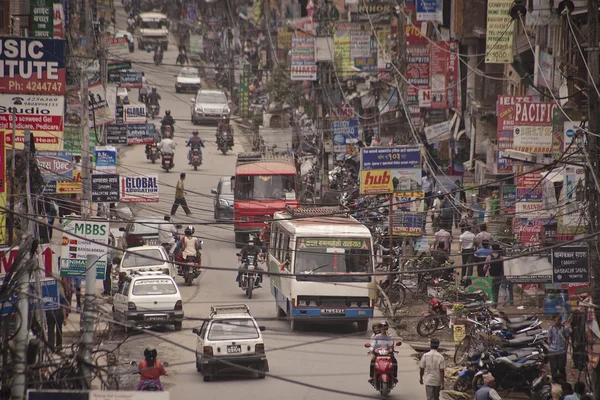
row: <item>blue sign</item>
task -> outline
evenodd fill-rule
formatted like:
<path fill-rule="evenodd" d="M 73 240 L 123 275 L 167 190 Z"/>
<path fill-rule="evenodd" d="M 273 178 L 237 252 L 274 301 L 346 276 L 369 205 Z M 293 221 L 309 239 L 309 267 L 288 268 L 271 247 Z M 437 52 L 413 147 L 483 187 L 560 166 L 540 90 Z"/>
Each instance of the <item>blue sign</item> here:
<path fill-rule="evenodd" d="M 339 121 L 332 121 L 332 134 L 335 153 L 352 154 L 356 154 L 356 144 L 358 141 L 358 120 L 341 120 Z"/>
<path fill-rule="evenodd" d="M 425 215 L 420 213 L 395 213 L 393 216 L 392 229 L 393 235 L 404 236 L 422 236 L 425 217 Z"/>
<path fill-rule="evenodd" d="M 131 145 L 134 144 L 150 144 L 154 143 L 155 128 L 155 124 L 126 124 L 127 130 L 127 144 Z"/>
<path fill-rule="evenodd" d="M 416 16 L 417 22 L 434 22 L 443 23 L 443 19 L 442 10 L 441 0 L 416 0 L 416 8 L 417 14 Z"/>
<path fill-rule="evenodd" d="M 106 146 L 107 147 L 96 147 L 95 151 L 96 159 L 96 163 L 95 170 L 100 172 L 112 173 L 116 173 L 117 156 L 117 152 L 115 148 Z"/>
<path fill-rule="evenodd" d="M 120 71 L 120 86 L 126 88 L 140 88 L 142 85 L 142 72 L 126 71 Z"/>
<path fill-rule="evenodd" d="M 61 181 L 72 180 L 73 176 L 73 157 L 71 152 L 61 151 L 38 151 L 36 154 L 37 163 L 41 173 L 47 181 Z"/>
<path fill-rule="evenodd" d="M 49 280 L 43 280 L 41 283 L 42 294 L 44 311 L 53 310 L 60 308 L 58 281 L 53 279 Z M 17 300 L 17 294 L 10 298 L 10 302 L 0 303 L 2 307 L 0 311 L 1 315 L 8 315 L 11 311 L 13 305 Z M 30 309 L 35 309 L 36 300 L 34 297 L 30 297 Z M 29 293 L 36 294 L 35 286 L 35 282 L 30 283 Z"/>
<path fill-rule="evenodd" d="M 371 170 L 384 169 L 388 170 L 410 168 L 421 168 L 421 150 L 419 146 L 398 146 L 394 147 L 370 147 L 361 149 L 361 170 Z"/>

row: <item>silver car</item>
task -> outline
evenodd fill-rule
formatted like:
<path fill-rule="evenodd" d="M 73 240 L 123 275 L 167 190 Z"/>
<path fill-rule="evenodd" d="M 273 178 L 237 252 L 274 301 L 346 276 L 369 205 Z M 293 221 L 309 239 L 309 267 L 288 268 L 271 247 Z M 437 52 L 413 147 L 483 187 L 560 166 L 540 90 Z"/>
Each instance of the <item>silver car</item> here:
<path fill-rule="evenodd" d="M 191 99 L 191 120 L 193 124 L 198 124 L 201 122 L 212 122 L 217 123 L 224 116 L 230 116 L 230 110 L 227 97 L 224 92 L 217 90 L 208 90 L 200 89 L 197 94 L 196 97 Z"/>
<path fill-rule="evenodd" d="M 190 91 L 196 93 L 201 87 L 201 80 L 198 69 L 193 67 L 183 67 L 180 71 L 176 78 L 175 88 L 177 93 L 181 92 Z"/>

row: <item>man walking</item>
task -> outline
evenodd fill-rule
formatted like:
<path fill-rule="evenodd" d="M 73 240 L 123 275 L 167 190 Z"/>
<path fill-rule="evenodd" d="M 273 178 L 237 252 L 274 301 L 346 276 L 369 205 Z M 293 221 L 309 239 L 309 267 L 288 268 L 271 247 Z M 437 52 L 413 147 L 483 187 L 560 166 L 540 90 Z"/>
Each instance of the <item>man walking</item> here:
<path fill-rule="evenodd" d="M 466 203 L 466 195 L 464 189 L 462 188 L 460 180 L 455 180 L 455 186 L 453 196 L 453 204 L 454 224 L 455 228 L 458 228 L 461 217 L 462 210 Z"/>
<path fill-rule="evenodd" d="M 422 177 L 422 191 L 424 192 L 425 202 L 427 206 L 427 210 L 428 212 L 431 207 L 432 203 L 433 199 L 432 199 L 434 184 L 434 182 L 430 172 L 428 171 L 427 171 L 425 176 Z"/>
<path fill-rule="evenodd" d="M 548 357 L 551 369 L 551 375 L 555 376 L 560 373 L 562 376 L 566 376 L 567 351 L 569 335 L 569 328 L 562 324 L 562 319 L 560 314 L 555 314 L 554 316 L 555 324 L 549 329 L 549 352 Z"/>
<path fill-rule="evenodd" d="M 193 215 L 188 207 L 185 197 L 184 182 L 186 176 L 185 172 L 180 174 L 180 179 L 178 182 L 176 187 L 175 198 L 171 211 L 171 216 L 174 216 L 180 204 L 187 216 Z"/>
<path fill-rule="evenodd" d="M 462 255 L 462 270 L 461 277 L 473 275 L 473 266 L 472 264 L 474 259 L 475 245 L 475 235 L 471 230 L 471 226 L 466 226 L 463 229 L 463 233 L 459 237 L 459 250 Z"/>
<path fill-rule="evenodd" d="M 444 358 L 437 350 L 440 344 L 439 340 L 434 338 L 430 342 L 430 351 L 423 355 L 420 362 L 420 384 L 426 386 L 426 400 L 440 400 L 440 391 L 443 390 L 444 384 L 444 377 L 445 363 Z"/>

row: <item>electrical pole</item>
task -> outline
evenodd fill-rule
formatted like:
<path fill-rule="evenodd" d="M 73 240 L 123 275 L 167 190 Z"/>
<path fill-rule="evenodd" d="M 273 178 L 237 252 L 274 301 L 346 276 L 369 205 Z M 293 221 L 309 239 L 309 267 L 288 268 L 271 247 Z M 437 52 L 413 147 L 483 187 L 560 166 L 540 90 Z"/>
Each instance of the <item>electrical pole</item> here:
<path fill-rule="evenodd" d="M 16 153 L 15 149 L 16 141 L 16 111 L 13 111 L 12 116 L 12 129 L 11 152 L 11 170 L 12 172 L 10 180 L 10 211 L 8 215 L 7 222 L 7 236 L 8 234 L 7 242 L 9 246 L 13 246 L 13 240 L 15 221 L 14 211 L 14 207 L 16 200 L 16 177 Z"/>

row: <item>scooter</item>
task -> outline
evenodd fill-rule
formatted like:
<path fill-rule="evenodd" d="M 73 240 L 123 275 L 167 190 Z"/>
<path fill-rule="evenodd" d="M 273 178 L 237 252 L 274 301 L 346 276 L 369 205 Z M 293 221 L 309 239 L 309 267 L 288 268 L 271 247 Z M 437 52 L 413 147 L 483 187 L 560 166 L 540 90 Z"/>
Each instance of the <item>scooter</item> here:
<path fill-rule="evenodd" d="M 159 392 L 164 391 L 160 382 L 160 378 L 156 378 L 158 379 L 148 379 L 144 380 L 140 386 L 139 385 L 137 391 L 142 391 Z M 168 367 L 169 363 L 168 362 L 164 362 L 162 363 L 164 367 Z M 139 371 L 134 374 L 136 375 L 140 375 Z M 135 365 L 135 362 L 132 362 L 131 365 Z"/>
<path fill-rule="evenodd" d="M 184 278 L 185 283 L 189 286 L 192 286 L 193 280 L 199 277 L 201 272 L 200 268 L 202 256 L 199 252 L 197 257 L 193 256 L 187 256 L 185 261 L 185 265 L 180 265 L 178 274 Z M 180 263 L 184 263 L 183 257 L 180 253 L 177 258 Z"/>
<path fill-rule="evenodd" d="M 230 135 L 230 133 L 228 130 L 224 130 L 219 134 L 217 136 L 217 140 L 218 150 L 220 150 L 224 156 L 225 155 L 226 155 L 228 150 L 232 150 L 232 145 L 233 139 Z"/>
<path fill-rule="evenodd" d="M 156 116 L 159 115 L 160 111 L 160 106 L 157 104 L 150 104 L 149 108 L 149 112 L 152 119 L 155 119 Z"/>
<path fill-rule="evenodd" d="M 159 151 L 155 142 L 150 145 L 148 145 L 146 152 L 146 157 L 154 164 L 159 157 Z"/>
<path fill-rule="evenodd" d="M 154 59 L 155 65 L 158 66 L 162 63 L 163 59 L 163 52 L 159 51 L 157 52 L 155 52 Z"/>
<path fill-rule="evenodd" d="M 396 353 L 393 349 L 389 348 L 381 347 L 373 350 L 373 353 L 369 352 L 368 355 L 375 354 L 373 381 L 372 385 L 383 397 L 387 397 L 392 389 L 395 387 L 393 365 L 391 354 Z M 371 348 L 371 343 L 364 344 L 365 348 Z M 397 342 L 395 346 L 401 346 L 402 342 Z"/>
<path fill-rule="evenodd" d="M 169 124 L 162 124 L 161 127 L 161 134 L 162 138 L 172 138 L 174 133 L 174 130 L 173 125 Z"/>
<path fill-rule="evenodd" d="M 162 153 L 162 163 L 161 167 L 167 172 L 174 167 L 173 156 L 173 154 L 167 153 Z"/>
<path fill-rule="evenodd" d="M 242 262 L 242 269 L 247 271 L 243 272 L 240 277 L 240 281 L 242 290 L 247 294 L 248 299 L 252 299 L 253 290 L 258 287 L 259 278 L 257 273 L 255 272 L 258 268 L 257 264 L 256 259 L 253 255 L 248 255 Z M 237 255 L 240 256 L 239 252 Z"/>
<path fill-rule="evenodd" d="M 197 171 L 199 166 L 202 165 L 202 155 L 201 151 L 199 147 L 194 147 L 191 149 L 190 162 L 193 167 L 195 171 Z"/>

